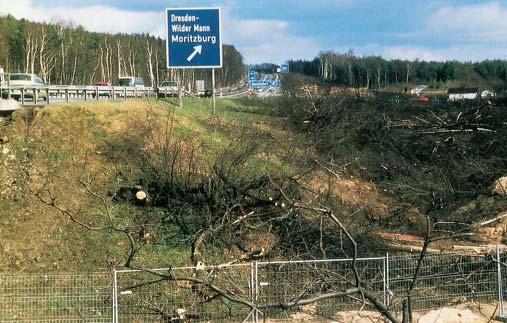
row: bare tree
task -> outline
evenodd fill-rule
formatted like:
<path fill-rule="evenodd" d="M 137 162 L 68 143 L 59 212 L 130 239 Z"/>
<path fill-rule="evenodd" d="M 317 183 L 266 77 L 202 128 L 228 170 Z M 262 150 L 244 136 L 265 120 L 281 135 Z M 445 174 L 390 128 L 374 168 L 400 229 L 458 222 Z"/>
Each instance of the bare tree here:
<path fill-rule="evenodd" d="M 26 31 L 24 48 L 25 52 L 25 73 L 31 73 L 31 74 L 35 73 L 35 65 L 36 59 L 39 49 L 39 38 L 36 26 L 30 26 Z"/>
<path fill-rule="evenodd" d="M 152 87 L 156 86 L 155 81 L 155 77 L 153 71 L 154 68 L 153 63 L 153 54 L 154 48 L 152 44 L 151 44 L 149 40 L 146 40 L 146 44 L 147 62 L 147 66 L 148 74 L 150 78 L 150 82 Z"/>
<path fill-rule="evenodd" d="M 40 40 L 39 61 L 40 73 L 45 82 L 51 83 L 50 76 L 53 70 L 56 66 L 56 59 L 55 54 L 50 52 L 47 50 L 48 40 L 48 34 L 46 26 L 42 25 L 40 32 Z"/>
<path fill-rule="evenodd" d="M 117 38 L 116 40 L 117 56 L 117 66 L 118 64 L 117 77 L 119 78 L 124 75 L 123 68 L 122 45 L 121 47 L 121 38 Z"/>

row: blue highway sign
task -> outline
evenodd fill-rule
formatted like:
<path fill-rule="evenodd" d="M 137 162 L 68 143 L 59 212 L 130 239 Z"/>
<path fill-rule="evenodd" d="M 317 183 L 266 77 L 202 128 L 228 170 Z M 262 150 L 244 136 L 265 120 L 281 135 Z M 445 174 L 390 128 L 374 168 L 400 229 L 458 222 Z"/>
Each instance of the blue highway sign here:
<path fill-rule="evenodd" d="M 218 68 L 222 67 L 222 58 L 221 21 L 220 8 L 167 8 L 166 13 L 167 38 L 166 43 L 167 68 Z"/>
<path fill-rule="evenodd" d="M 271 86 L 272 85 L 271 81 L 263 80 L 265 81 L 255 80 L 254 81 L 250 81 L 250 86 L 254 88 L 267 88 Z"/>
<path fill-rule="evenodd" d="M 283 73 L 288 73 L 289 71 L 289 65 L 287 64 L 282 64 L 280 67 L 280 72 Z"/>
<path fill-rule="evenodd" d="M 255 80 L 256 80 L 256 72 L 254 71 L 249 71 L 248 74 L 248 78 L 250 81 Z"/>

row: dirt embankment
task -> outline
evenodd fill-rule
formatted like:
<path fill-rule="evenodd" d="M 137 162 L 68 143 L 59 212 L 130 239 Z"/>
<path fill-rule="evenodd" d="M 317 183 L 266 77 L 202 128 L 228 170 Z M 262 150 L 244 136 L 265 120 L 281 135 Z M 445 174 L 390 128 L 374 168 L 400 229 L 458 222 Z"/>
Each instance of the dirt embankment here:
<path fill-rule="evenodd" d="M 133 203 L 118 203 L 111 196 L 119 196 L 125 200 L 132 199 L 136 192 L 131 191 L 140 184 L 128 180 L 140 178 L 137 166 L 150 151 L 163 148 L 168 128 L 180 155 L 176 161 L 180 168 L 197 163 L 196 169 L 203 173 L 222 148 L 240 141 L 256 140 L 259 147 L 252 166 L 262 171 L 266 169 L 292 167 L 286 156 L 308 153 L 297 145 L 296 136 L 263 117 L 230 114 L 218 119 L 209 119 L 209 110 L 198 105 L 199 101 L 191 102 L 192 106 L 173 114 L 167 105 L 140 101 L 71 104 L 46 107 L 36 113 L 16 112 L 10 122 L 3 120 L 0 128 L 0 272 L 64 272 L 105 270 L 124 261 L 128 243 L 121 234 L 85 230 L 68 216 L 75 214 L 82 224 L 92 227 L 102 226 L 109 211 L 115 224 L 132 226 L 132 234 L 138 242 L 138 257 L 147 266 L 165 264 L 181 265 L 190 263 L 190 247 L 181 243 L 182 247 L 166 246 L 165 238 L 158 235 L 159 231 L 152 223 L 164 223 L 164 212 L 140 208 Z M 243 247 L 247 249 L 260 245 L 269 250 L 277 241 L 269 232 L 257 237 L 253 234 Z M 225 253 L 227 258 L 237 256 L 232 248 Z M 177 243 L 188 240 L 186 236 L 173 239 Z M 162 165 L 163 159 L 151 159 L 155 163 Z M 46 205 L 53 202 L 62 210 Z"/>
<path fill-rule="evenodd" d="M 504 242 L 507 235 L 507 217 L 499 216 L 507 209 L 504 147 L 498 144 L 506 140 L 495 116 L 505 116 L 492 105 L 463 112 L 422 111 L 411 107 L 401 111 L 373 111 L 361 108 L 341 111 L 332 128 L 319 128 L 321 138 L 327 136 L 338 141 L 306 145 L 302 139 L 306 134 L 292 132 L 282 125 L 288 120 L 259 120 L 258 116 L 227 113 L 223 119 L 211 120 L 206 109 L 195 112 L 194 107 L 177 112 L 173 121 L 169 122 L 167 107 L 139 101 L 54 106 L 33 115 L 18 111 L 10 123 L 3 122 L 0 126 L 0 269 L 7 271 L 66 271 L 107 268 L 124 258 L 126 242 L 118 234 L 105 235 L 82 230 L 66 216 L 41 202 L 40 197 L 44 197 L 46 202 L 52 198 L 65 210 L 80 212 L 87 225 L 98 225 L 104 218 L 104 202 L 88 193 L 82 182 L 90 183 L 100 196 L 111 196 L 121 180 L 131 188 L 140 183 L 125 183 L 124 177 L 139 177 L 132 161 L 164 141 L 164 132 L 151 131 L 150 125 L 157 124 L 161 130 L 172 127 L 171 134 L 181 139 L 180 151 L 184 154 L 194 151 L 193 159 L 209 166 L 211 158 L 217 158 L 219 148 L 254 140 L 258 148 L 251 166 L 263 171 L 277 170 L 285 174 L 305 163 L 313 167 L 302 181 L 315 194 L 332 198 L 346 220 L 363 238 L 365 234 L 372 236 L 372 227 L 388 234 L 380 237 L 390 240 L 393 233 L 410 234 L 419 237 L 427 215 L 434 221 L 472 224 L 471 231 L 475 234 L 469 244 L 486 244 Z M 155 264 L 162 259 L 188 261 L 189 251 L 164 247 L 157 239 L 157 230 L 138 220 L 147 216 L 133 205 L 113 204 L 118 223 L 133 225 L 140 230 L 134 234 L 143 242 L 150 239 L 140 250 L 141 256 Z M 248 246 L 262 245 L 264 249 L 272 249 L 279 241 L 270 233 L 265 245 L 252 234 Z M 305 117 L 306 125 L 335 116 L 332 108 L 329 115 Z M 322 160 L 314 163 L 326 148 L 326 157 L 335 154 L 339 157 L 331 165 Z M 311 232 L 325 241 L 316 219 L 310 219 Z M 468 129 L 479 120 L 482 128 L 497 132 Z M 149 215 L 163 222 L 159 211 Z M 140 143 L 132 140 L 147 137 L 151 139 Z M 181 165 L 189 164 L 182 159 Z"/>
<path fill-rule="evenodd" d="M 39 111 L 17 111 L 10 120 L 4 119 L 0 126 L 0 237 L 0 271 L 11 272 L 72 272 L 80 270 L 107 270 L 124 256 L 124 241 L 120 236 L 85 230 L 70 220 L 69 216 L 41 202 L 40 197 L 48 201 L 52 199 L 63 209 L 73 213 L 82 214 L 85 224 L 92 226 L 100 224 L 103 216 L 103 203 L 86 192 L 80 181 L 91 183 L 97 194 L 107 197 L 112 186 L 111 180 L 120 167 L 103 156 L 104 143 L 133 119 L 146 117 L 146 106 L 139 102 L 121 103 L 108 103 L 98 104 L 78 104 L 51 106 Z"/>

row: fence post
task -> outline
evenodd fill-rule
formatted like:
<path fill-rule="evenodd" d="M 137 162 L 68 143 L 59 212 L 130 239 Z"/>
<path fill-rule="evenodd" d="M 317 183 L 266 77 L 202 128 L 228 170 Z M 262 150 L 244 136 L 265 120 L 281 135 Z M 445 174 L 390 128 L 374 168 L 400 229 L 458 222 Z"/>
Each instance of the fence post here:
<path fill-rule="evenodd" d="M 385 276 L 384 274 L 385 280 L 385 304 L 389 309 L 390 303 L 390 298 L 389 285 L 390 281 L 389 270 L 389 254 L 390 253 L 386 252 L 385 263 Z"/>
<path fill-rule="evenodd" d="M 254 277 L 255 275 L 254 270 L 255 272 L 254 262 L 250 262 L 250 302 L 251 300 L 252 304 L 255 304 L 255 279 Z M 255 323 L 255 310 L 254 310 L 251 312 L 252 316 L 252 321 Z"/>
<path fill-rule="evenodd" d="M 502 267 L 500 261 L 501 261 L 500 256 L 500 250 L 499 245 L 496 245 L 496 252 L 497 270 L 497 274 L 498 292 L 499 312 L 499 317 L 504 317 L 504 313 L 503 294 L 502 273 Z"/>
<path fill-rule="evenodd" d="M 259 287 L 258 280 L 258 262 L 256 261 L 254 261 L 254 304 L 257 308 L 258 304 L 258 285 Z M 259 322 L 259 313 L 257 309 L 256 309 L 254 313 L 254 322 L 257 323 Z"/>
<path fill-rule="evenodd" d="M 113 268 L 113 293 L 112 312 L 112 321 L 113 323 L 117 323 L 119 322 L 118 317 L 118 295 L 117 276 L 117 272 L 116 268 Z"/>
<path fill-rule="evenodd" d="M 252 310 L 247 318 L 244 322 L 251 316 L 251 319 L 253 323 L 257 323 L 259 322 L 258 317 L 257 303 L 258 299 L 258 263 L 255 261 L 251 262 L 250 263 L 250 300 L 251 302 L 256 308 Z"/>
<path fill-rule="evenodd" d="M 383 264 L 382 268 L 383 272 L 382 276 L 383 278 L 383 305 L 386 306 L 387 304 L 387 278 L 386 273 L 387 275 L 386 267 L 387 267 L 386 263 L 387 259 L 387 253 L 385 257 L 383 257 Z"/>

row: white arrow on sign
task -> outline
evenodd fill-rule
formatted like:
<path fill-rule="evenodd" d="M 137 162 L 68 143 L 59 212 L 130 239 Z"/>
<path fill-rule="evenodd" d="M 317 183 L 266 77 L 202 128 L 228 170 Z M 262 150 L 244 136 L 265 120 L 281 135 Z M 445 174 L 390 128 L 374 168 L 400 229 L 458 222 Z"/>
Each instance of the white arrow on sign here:
<path fill-rule="evenodd" d="M 193 46 L 194 50 L 190 56 L 188 56 L 187 61 L 190 62 L 197 54 L 201 54 L 202 50 L 202 45 L 199 45 L 194 47 Z"/>

